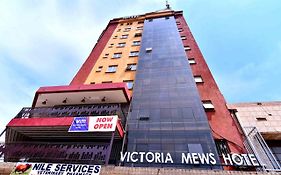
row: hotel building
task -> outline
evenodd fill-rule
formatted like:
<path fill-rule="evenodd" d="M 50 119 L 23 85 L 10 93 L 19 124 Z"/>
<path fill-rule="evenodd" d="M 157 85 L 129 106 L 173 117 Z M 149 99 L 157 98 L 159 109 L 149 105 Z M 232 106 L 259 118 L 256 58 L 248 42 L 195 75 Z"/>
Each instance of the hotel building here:
<path fill-rule="evenodd" d="M 144 14 L 111 19 L 101 34 L 91 53 L 72 80 L 69 85 L 41 87 L 36 91 L 31 107 L 24 107 L 7 125 L 6 130 L 5 153 L 5 161 L 15 162 L 23 160 L 35 162 L 53 162 L 99 164 L 111 164 L 129 166 L 200 168 L 207 169 L 241 169 L 237 167 L 225 166 L 221 160 L 223 154 L 236 154 L 248 153 L 243 143 L 245 138 L 238 122 L 228 109 L 225 99 L 221 93 L 181 11 L 173 11 L 168 4 L 166 9 Z M 112 131 L 72 132 L 70 128 L 78 121 L 82 121 L 101 116 L 106 117 L 119 116 Z M 133 162 L 120 162 L 120 152 L 148 152 L 169 153 L 173 158 L 173 163 Z M 217 163 L 213 165 L 195 164 L 182 164 L 181 153 L 194 153 L 205 154 L 212 153 Z"/>

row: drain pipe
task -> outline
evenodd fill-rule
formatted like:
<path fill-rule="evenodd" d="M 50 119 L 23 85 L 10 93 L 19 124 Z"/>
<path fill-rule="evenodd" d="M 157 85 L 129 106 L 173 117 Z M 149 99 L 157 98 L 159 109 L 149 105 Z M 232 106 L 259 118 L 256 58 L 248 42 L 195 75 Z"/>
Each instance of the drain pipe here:
<path fill-rule="evenodd" d="M 128 121 L 130 117 L 131 113 L 131 109 L 133 96 L 130 101 L 130 103 L 128 111 L 126 118 L 125 128 L 124 131 L 124 135 L 122 145 L 122 146 L 120 154 L 122 152 L 123 154 L 124 150 L 125 144 L 127 136 L 128 125 Z M 121 162 L 119 162 L 119 166 L 121 166 Z"/>

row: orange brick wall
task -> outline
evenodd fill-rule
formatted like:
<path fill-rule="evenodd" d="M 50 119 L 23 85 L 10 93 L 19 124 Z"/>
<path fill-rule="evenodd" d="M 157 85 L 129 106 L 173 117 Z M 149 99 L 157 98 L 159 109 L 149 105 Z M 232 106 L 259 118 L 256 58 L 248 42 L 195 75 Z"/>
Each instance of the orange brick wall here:
<path fill-rule="evenodd" d="M 134 37 L 136 33 L 142 33 L 142 30 L 137 30 L 137 27 L 143 26 L 143 24 L 138 24 L 138 21 L 133 21 L 129 26 L 127 22 L 119 23 L 104 48 L 90 72 L 84 84 L 97 83 L 95 84 L 109 81 L 116 82 L 121 82 L 129 80 L 134 80 L 135 76 L 135 71 L 126 71 L 127 64 L 133 64 L 133 63 L 137 64 L 138 60 L 138 57 L 129 57 L 129 53 L 132 51 L 139 51 L 140 46 L 132 46 L 133 41 L 141 41 L 141 37 Z M 107 68 L 111 65 L 118 65 L 117 71 L 114 73 L 107 73 Z M 122 53 L 121 58 L 112 58 L 114 53 Z M 128 39 L 122 39 L 119 37 L 128 33 Z M 126 43 L 125 47 L 118 47 L 118 43 L 125 43 Z M 123 30 L 128 27 L 132 28 L 127 32 Z M 97 71 L 100 66 L 102 66 L 101 72 Z M 108 54 L 107 58 L 103 57 Z"/>

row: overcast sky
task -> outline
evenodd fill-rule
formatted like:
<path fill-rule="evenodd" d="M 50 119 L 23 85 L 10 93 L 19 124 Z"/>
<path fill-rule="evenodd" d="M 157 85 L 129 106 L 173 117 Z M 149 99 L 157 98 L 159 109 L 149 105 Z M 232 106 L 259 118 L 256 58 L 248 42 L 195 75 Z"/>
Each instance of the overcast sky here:
<path fill-rule="evenodd" d="M 106 26 L 111 18 L 140 14 L 165 8 L 165 0 L 79 0 L 61 0 L 57 1 L 49 0 L 0 0 L 0 97 L 0 132 L 4 129 L 5 125 L 18 113 L 22 107 L 30 107 L 35 92 L 40 86 L 65 85 L 69 83 L 89 54 L 101 32 Z M 183 10 L 185 17 L 202 52 L 220 88 L 228 103 L 259 101 L 277 101 L 281 99 L 281 77 L 281 1 L 276 0 L 169 0 L 173 10 Z"/>

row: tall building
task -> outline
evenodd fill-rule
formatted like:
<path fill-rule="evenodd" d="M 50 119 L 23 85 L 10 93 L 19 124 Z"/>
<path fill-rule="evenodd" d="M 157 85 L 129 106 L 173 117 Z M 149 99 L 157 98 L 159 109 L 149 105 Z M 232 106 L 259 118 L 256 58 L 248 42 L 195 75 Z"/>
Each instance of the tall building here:
<path fill-rule="evenodd" d="M 231 167 L 221 165 L 222 154 L 233 153 L 246 153 L 243 143 L 243 133 L 239 128 L 236 121 L 229 112 L 224 98 L 220 91 L 196 42 L 185 20 L 182 11 L 173 11 L 168 4 L 166 9 L 140 15 L 112 19 L 101 34 L 91 53 L 69 85 L 40 87 L 36 93 L 31 107 L 22 109 L 17 116 L 10 121 L 6 128 L 6 147 L 8 151 L 5 161 L 18 161 L 23 158 L 36 162 L 96 163 L 103 164 L 116 164 L 128 166 L 177 167 L 189 168 L 193 167 L 211 169 L 227 169 Z M 182 164 L 182 153 L 212 154 L 216 164 L 202 164 L 194 162 Z M 126 161 L 120 162 L 120 151 L 123 155 L 131 153 L 160 153 L 159 161 Z M 96 119 L 95 123 L 101 121 L 116 120 L 113 127 L 108 123 L 92 128 L 86 124 Z M 161 159 L 163 155 L 173 157 L 173 161 Z M 80 122 L 86 125 L 81 126 Z M 150 154 L 149 156 L 159 156 Z"/>

